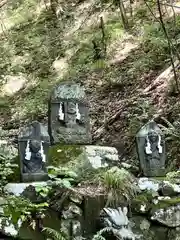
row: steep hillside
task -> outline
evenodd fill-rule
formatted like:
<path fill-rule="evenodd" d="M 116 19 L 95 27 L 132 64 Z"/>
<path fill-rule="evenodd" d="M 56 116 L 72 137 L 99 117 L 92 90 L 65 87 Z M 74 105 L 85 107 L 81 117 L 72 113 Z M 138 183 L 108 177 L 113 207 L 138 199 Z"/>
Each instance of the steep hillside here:
<path fill-rule="evenodd" d="M 148 6 L 143 2 L 136 2 L 132 4 L 133 15 L 131 17 L 129 6 L 127 5 L 129 24 L 129 29 L 125 32 L 120 16 L 119 9 L 110 2 L 105 3 L 99 0 L 85 1 L 59 1 L 56 7 L 56 16 L 49 1 L 27 0 L 9 1 L 1 8 L 0 27 L 0 83 L 1 87 L 0 108 L 1 126 L 6 130 L 17 129 L 24 123 L 36 119 L 43 121 L 47 119 L 47 101 L 52 87 L 58 82 L 70 79 L 80 83 L 85 86 L 90 105 L 90 113 L 93 137 L 93 143 L 117 146 L 121 157 L 133 162 L 132 154 L 134 147 L 134 138 L 136 131 L 149 119 L 154 118 L 160 123 L 167 127 L 167 120 L 172 123 L 179 120 L 180 109 L 179 104 L 179 95 L 176 90 L 176 86 L 172 77 L 170 82 L 162 81 L 155 81 L 159 74 L 171 65 L 167 41 L 162 28 L 158 20 L 157 8 L 155 4 L 149 6 L 153 9 L 154 15 L 149 10 Z M 168 33 L 173 41 L 177 40 L 176 48 L 179 49 L 179 33 L 180 23 L 179 10 L 175 11 L 176 17 L 174 22 L 171 7 L 166 7 L 163 11 Z M 169 154 L 169 161 L 178 161 L 178 137 L 171 138 L 168 145 L 171 150 Z M 106 47 L 106 57 L 99 56 L 94 43 L 102 50 L 102 45 Z M 178 128 L 174 130 L 171 126 L 172 131 L 178 131 Z M 104 23 L 102 28 L 101 18 Z M 105 35 L 103 39 L 103 30 Z"/>

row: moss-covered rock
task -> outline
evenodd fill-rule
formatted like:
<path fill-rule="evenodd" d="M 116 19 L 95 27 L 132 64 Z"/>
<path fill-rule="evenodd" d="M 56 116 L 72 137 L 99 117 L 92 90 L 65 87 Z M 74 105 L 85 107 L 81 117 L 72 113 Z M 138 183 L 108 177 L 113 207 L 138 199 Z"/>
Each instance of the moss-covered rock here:
<path fill-rule="evenodd" d="M 108 168 L 117 165 L 118 163 L 119 158 L 118 157 L 118 153 L 116 149 L 111 147 L 93 146 L 68 145 L 56 145 L 52 147 L 51 147 L 48 155 L 49 165 L 61 168 L 63 167 L 67 168 L 67 169 L 77 173 L 81 178 L 87 179 L 92 178 L 92 175 L 97 174 L 102 170 L 100 169 Z"/>
<path fill-rule="evenodd" d="M 146 213 L 150 210 L 151 204 L 151 202 L 150 202 L 153 197 L 152 196 L 149 192 L 145 192 L 145 193 L 140 194 L 136 196 L 137 197 L 133 199 L 132 202 L 132 211 L 139 213 Z"/>
<path fill-rule="evenodd" d="M 152 220 L 156 221 L 168 227 L 176 227 L 180 226 L 180 217 L 179 219 L 180 211 L 180 197 L 176 197 L 178 198 L 164 199 L 163 199 L 159 201 L 154 206 L 153 205 L 150 213 L 151 217 L 151 221 Z"/>
<path fill-rule="evenodd" d="M 134 233 L 140 236 L 139 237 L 138 239 L 143 240 L 159 240 L 159 239 L 163 240 L 167 240 L 167 233 L 168 229 L 164 227 L 158 226 L 153 226 L 150 221 L 149 221 L 145 218 L 141 216 L 133 216 L 130 220 L 130 221 L 132 228 L 133 233 Z"/>
<path fill-rule="evenodd" d="M 152 206 L 152 212 L 160 209 L 164 209 L 165 210 L 170 207 L 180 205 L 180 197 L 169 198 L 169 199 L 165 197 L 165 198 L 157 200 L 157 203 L 153 205 Z"/>

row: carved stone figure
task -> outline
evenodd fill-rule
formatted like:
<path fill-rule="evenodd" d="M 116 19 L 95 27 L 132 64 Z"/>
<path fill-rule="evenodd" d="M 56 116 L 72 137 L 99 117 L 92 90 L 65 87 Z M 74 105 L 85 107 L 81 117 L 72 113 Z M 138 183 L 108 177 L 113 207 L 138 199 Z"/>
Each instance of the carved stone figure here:
<path fill-rule="evenodd" d="M 66 144 L 87 144 L 91 143 L 91 139 L 89 119 L 88 112 L 88 106 L 85 94 L 84 89 L 77 84 L 70 82 L 72 83 L 62 83 L 58 86 L 53 89 L 49 103 L 49 109 L 48 120 L 49 124 L 48 129 L 49 127 L 49 133 L 51 140 L 51 144 L 59 143 Z"/>
<path fill-rule="evenodd" d="M 47 131 L 44 126 L 40 123 L 36 121 L 31 124 L 23 129 L 20 134 L 18 139 L 19 147 L 20 162 L 21 168 L 21 177 L 23 182 L 32 181 L 42 181 L 46 179 L 47 179 L 46 163 L 47 159 L 46 159 L 48 148 L 50 144 L 50 139 Z"/>
<path fill-rule="evenodd" d="M 46 157 L 44 153 L 43 146 L 43 142 L 38 140 L 28 140 L 27 143 L 25 154 L 25 158 L 23 162 L 23 172 L 25 173 L 29 173 L 44 172 L 43 167 L 46 161 Z"/>
<path fill-rule="evenodd" d="M 165 145 L 164 136 L 163 136 L 161 131 L 157 124 L 153 121 L 150 121 L 150 122 L 140 129 L 136 136 L 137 144 L 137 149 L 140 162 L 140 165 L 144 175 L 147 176 L 163 176 L 165 173 L 165 159 L 166 161 Z"/>

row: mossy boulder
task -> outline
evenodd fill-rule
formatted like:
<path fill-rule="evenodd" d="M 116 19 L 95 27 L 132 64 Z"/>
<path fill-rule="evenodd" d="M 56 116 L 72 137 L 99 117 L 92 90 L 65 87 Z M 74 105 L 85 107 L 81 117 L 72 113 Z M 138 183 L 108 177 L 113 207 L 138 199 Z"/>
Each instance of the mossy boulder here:
<path fill-rule="evenodd" d="M 118 153 L 116 149 L 112 147 L 93 146 L 69 145 L 59 145 L 61 144 L 54 146 L 49 149 L 48 160 L 49 165 L 52 166 L 60 168 L 66 167 L 65 168 L 76 173 L 80 177 L 87 179 L 93 175 L 91 174 L 97 173 L 101 170 L 105 168 L 110 168 L 108 167 L 116 166 L 118 163 L 119 158 L 118 157 Z"/>
<path fill-rule="evenodd" d="M 139 213 L 143 213 L 143 214 L 148 212 L 149 211 L 151 206 L 151 202 L 150 202 L 153 197 L 152 196 L 149 192 L 145 192 L 145 193 L 140 194 L 135 197 L 132 201 L 132 211 Z"/>
<path fill-rule="evenodd" d="M 151 215 L 151 220 L 156 221 L 168 227 L 176 227 L 180 226 L 180 217 L 179 219 L 180 213 L 180 197 L 177 197 L 175 198 L 166 199 L 166 198 L 160 200 L 155 204 L 152 207 L 150 215 Z"/>

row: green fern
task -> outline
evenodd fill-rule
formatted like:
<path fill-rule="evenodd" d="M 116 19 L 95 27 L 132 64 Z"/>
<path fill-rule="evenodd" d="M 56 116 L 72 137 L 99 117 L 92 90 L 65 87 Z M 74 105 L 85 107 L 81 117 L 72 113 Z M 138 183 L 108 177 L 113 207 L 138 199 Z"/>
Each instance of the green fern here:
<path fill-rule="evenodd" d="M 54 240 L 68 240 L 68 237 L 65 232 L 61 231 L 63 230 L 57 231 L 54 229 L 46 227 L 47 228 L 43 228 L 43 232 L 44 230 L 47 234 L 47 235 L 51 236 Z"/>
<path fill-rule="evenodd" d="M 106 227 L 104 228 L 99 231 L 94 235 L 92 240 L 107 240 L 101 235 L 104 233 L 112 232 L 119 240 L 119 235 L 118 230 L 117 230 L 112 227 Z"/>

